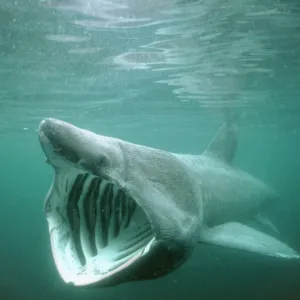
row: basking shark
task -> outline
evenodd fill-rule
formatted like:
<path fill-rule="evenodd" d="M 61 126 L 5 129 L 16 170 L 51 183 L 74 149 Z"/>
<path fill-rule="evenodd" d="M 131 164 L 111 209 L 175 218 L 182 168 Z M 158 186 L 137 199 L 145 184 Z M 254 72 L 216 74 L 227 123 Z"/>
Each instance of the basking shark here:
<path fill-rule="evenodd" d="M 187 261 L 196 245 L 208 244 L 220 247 L 232 248 L 285 259 L 300 259 L 299 254 L 284 242 L 249 225 L 254 218 L 268 224 L 266 217 L 261 217 L 264 210 L 281 200 L 276 192 L 265 184 L 252 176 L 231 166 L 237 146 L 237 125 L 233 122 L 226 122 L 219 130 L 206 150 L 200 155 L 177 154 L 127 142 L 120 139 L 100 135 L 59 120 L 49 118 L 42 121 L 39 128 L 39 140 L 49 163 L 54 169 L 54 180 L 45 200 L 45 214 L 48 222 L 52 252 L 57 270 L 64 281 L 77 286 L 111 286 L 131 281 L 154 279 L 170 273 Z"/>

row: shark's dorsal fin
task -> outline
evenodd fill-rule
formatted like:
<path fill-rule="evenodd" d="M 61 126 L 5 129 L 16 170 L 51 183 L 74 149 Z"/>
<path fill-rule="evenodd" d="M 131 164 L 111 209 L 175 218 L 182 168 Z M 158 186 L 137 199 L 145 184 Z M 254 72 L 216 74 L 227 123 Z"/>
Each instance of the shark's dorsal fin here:
<path fill-rule="evenodd" d="M 205 150 L 204 155 L 212 156 L 215 158 L 219 159 L 228 163 L 231 163 L 234 157 L 236 151 L 237 145 L 237 135 L 238 129 L 236 124 L 232 118 L 228 118 L 225 124 L 222 126 L 214 137 L 207 149 Z"/>

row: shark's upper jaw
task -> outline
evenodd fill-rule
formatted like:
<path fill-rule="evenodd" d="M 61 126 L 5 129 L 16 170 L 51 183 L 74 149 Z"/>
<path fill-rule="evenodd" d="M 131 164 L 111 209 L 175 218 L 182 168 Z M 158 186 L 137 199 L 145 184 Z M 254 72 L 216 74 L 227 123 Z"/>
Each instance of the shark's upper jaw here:
<path fill-rule="evenodd" d="M 39 130 L 40 141 L 49 163 L 55 168 L 55 176 L 54 181 L 45 201 L 45 212 L 48 222 L 52 251 L 56 266 L 64 281 L 78 286 L 107 284 L 117 284 L 121 281 L 129 281 L 117 278 L 130 268 L 135 267 L 137 262 L 147 255 L 155 241 L 155 235 L 146 214 L 137 202 L 129 194 L 118 180 L 106 172 L 93 171 L 88 163 L 91 160 L 80 145 L 89 142 L 81 138 L 93 133 L 86 132 L 82 136 L 79 128 L 58 120 L 48 119 L 41 122 Z"/>

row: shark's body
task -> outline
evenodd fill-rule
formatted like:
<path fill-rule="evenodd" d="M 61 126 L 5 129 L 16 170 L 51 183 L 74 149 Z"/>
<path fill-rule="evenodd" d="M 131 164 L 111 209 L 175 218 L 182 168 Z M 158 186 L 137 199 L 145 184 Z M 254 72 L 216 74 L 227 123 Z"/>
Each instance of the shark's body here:
<path fill-rule="evenodd" d="M 279 200 L 277 193 L 260 181 L 245 172 L 235 169 L 231 164 L 236 149 L 237 129 L 236 124 L 228 123 L 223 125 L 206 151 L 198 156 L 177 154 L 130 143 L 114 138 L 102 136 L 58 120 L 46 119 L 41 123 L 39 131 L 40 141 L 49 162 L 55 169 L 55 179 L 45 201 L 45 211 L 49 226 L 53 256 L 60 275 L 65 281 L 78 285 L 114 285 L 124 282 L 154 278 L 165 275 L 183 264 L 188 258 L 195 245 L 203 243 L 255 252 L 260 254 L 289 259 L 299 259 L 298 253 L 284 243 L 245 224 L 258 217 L 266 207 Z"/>

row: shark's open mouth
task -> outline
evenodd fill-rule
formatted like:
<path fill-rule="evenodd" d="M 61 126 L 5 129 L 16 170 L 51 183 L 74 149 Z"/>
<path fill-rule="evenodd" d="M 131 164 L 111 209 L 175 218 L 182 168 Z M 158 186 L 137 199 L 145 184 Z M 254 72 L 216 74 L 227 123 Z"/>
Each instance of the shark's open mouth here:
<path fill-rule="evenodd" d="M 116 184 L 88 173 L 79 173 L 75 168 L 73 172 L 56 172 L 54 183 L 46 201 L 45 207 L 51 238 L 52 251 L 58 270 L 64 281 L 79 285 L 91 284 L 107 278 L 129 266 L 139 258 L 147 253 L 155 239 L 154 234 L 147 216 L 135 200 L 123 189 Z"/>

